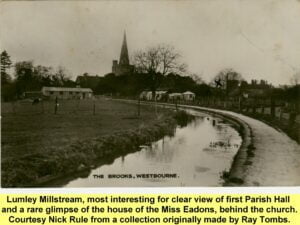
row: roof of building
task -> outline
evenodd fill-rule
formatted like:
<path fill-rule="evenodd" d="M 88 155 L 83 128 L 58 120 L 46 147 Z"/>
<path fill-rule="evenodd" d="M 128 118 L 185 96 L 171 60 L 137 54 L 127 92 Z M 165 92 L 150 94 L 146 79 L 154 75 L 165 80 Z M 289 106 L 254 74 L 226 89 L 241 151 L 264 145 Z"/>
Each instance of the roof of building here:
<path fill-rule="evenodd" d="M 77 88 L 63 87 L 43 87 L 42 90 L 45 91 L 66 91 L 81 92 L 85 92 L 92 93 L 93 91 L 89 88 L 81 88 L 75 87 Z"/>
<path fill-rule="evenodd" d="M 171 96 L 179 96 L 180 95 L 181 97 L 182 93 L 172 93 L 168 95 Z"/>
<path fill-rule="evenodd" d="M 40 91 L 26 91 L 23 93 L 30 94 L 37 94 L 42 92 Z"/>
<path fill-rule="evenodd" d="M 166 91 L 157 91 L 154 93 L 159 94 L 164 94 L 168 92 Z"/>
<path fill-rule="evenodd" d="M 190 94 L 195 95 L 193 92 L 187 91 L 182 94 Z"/>

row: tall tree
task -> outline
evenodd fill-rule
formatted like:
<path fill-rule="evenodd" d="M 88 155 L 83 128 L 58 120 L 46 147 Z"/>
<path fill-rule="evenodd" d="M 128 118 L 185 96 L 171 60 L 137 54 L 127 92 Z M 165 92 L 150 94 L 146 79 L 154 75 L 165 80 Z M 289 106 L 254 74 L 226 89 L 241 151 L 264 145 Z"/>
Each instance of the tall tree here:
<path fill-rule="evenodd" d="M 74 81 L 73 83 L 70 79 L 70 75 L 69 77 L 68 72 L 63 66 L 59 66 L 56 71 L 54 75 L 53 74 L 52 79 L 54 86 L 69 86 L 71 82 L 72 84 L 73 85 Z"/>
<path fill-rule="evenodd" d="M 33 75 L 39 82 L 41 87 L 42 86 L 52 86 L 53 84 L 52 79 L 52 75 L 53 77 L 54 71 L 52 67 L 45 66 L 39 65 L 38 66 L 34 66 L 33 71 Z"/>
<path fill-rule="evenodd" d="M 170 45 L 164 45 L 162 44 L 157 46 L 151 47 L 145 50 L 137 52 L 134 56 L 134 63 L 136 70 L 140 73 L 145 73 L 149 75 L 149 87 L 154 95 L 157 88 L 159 87 L 163 77 L 164 76 L 170 73 L 183 73 L 186 69 L 186 65 L 180 62 L 181 55 Z"/>
<path fill-rule="evenodd" d="M 7 68 L 8 70 L 11 66 L 12 64 L 12 60 L 11 62 L 10 57 L 6 51 L 4 50 L 1 54 L 1 83 L 2 85 L 8 83 L 11 79 L 8 73 L 7 72 Z"/>
<path fill-rule="evenodd" d="M 234 87 L 235 85 L 240 83 L 243 79 L 242 75 L 234 70 L 230 68 L 231 69 L 226 69 L 222 70 L 212 79 L 211 84 L 213 86 L 219 87 L 222 89 L 229 90 L 233 84 Z"/>
<path fill-rule="evenodd" d="M 20 96 L 21 96 L 24 91 L 31 91 L 36 90 L 40 87 L 36 87 L 38 81 L 36 80 L 33 72 L 34 72 L 33 62 L 31 61 L 23 61 L 15 63 L 15 71 L 16 83 L 16 87 L 17 95 Z"/>

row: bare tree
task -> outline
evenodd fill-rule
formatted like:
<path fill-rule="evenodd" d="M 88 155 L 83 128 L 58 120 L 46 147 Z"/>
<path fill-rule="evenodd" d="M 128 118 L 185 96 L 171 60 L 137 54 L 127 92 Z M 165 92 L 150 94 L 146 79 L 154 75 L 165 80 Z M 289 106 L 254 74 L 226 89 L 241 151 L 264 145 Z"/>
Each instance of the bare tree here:
<path fill-rule="evenodd" d="M 159 45 L 158 48 L 159 56 L 161 63 L 159 63 L 159 71 L 161 71 L 162 75 L 165 75 L 172 72 L 172 73 L 176 73 L 180 74 L 181 73 L 186 72 L 186 64 L 178 62 L 181 56 L 175 49 L 173 46 L 165 45 Z"/>
<path fill-rule="evenodd" d="M 52 82 L 51 77 L 52 77 L 54 73 L 54 69 L 52 67 L 39 65 L 38 66 L 34 66 L 33 71 L 34 76 L 37 77 L 37 78 L 41 84 L 41 85 L 46 86 L 51 86 L 52 84 Z"/>
<path fill-rule="evenodd" d="M 180 62 L 181 55 L 175 50 L 173 46 L 163 44 L 159 44 L 161 45 L 151 47 L 145 50 L 136 52 L 134 56 L 134 64 L 137 72 L 150 74 L 150 81 L 149 85 L 154 97 L 156 89 L 160 86 L 161 77 L 170 73 L 175 73 L 179 74 L 186 71 L 186 65 Z"/>
<path fill-rule="evenodd" d="M 52 77 L 52 78 L 54 85 L 59 86 L 65 86 L 68 81 L 70 80 L 70 76 L 68 75 L 68 71 L 62 66 L 58 66 L 58 67 L 56 71 Z"/>
<path fill-rule="evenodd" d="M 223 89 L 227 89 L 228 87 L 228 81 L 234 81 L 241 82 L 243 79 L 242 75 L 234 70 L 230 68 L 228 69 L 229 68 L 221 70 L 213 79 L 212 78 L 211 85 L 222 88 Z"/>

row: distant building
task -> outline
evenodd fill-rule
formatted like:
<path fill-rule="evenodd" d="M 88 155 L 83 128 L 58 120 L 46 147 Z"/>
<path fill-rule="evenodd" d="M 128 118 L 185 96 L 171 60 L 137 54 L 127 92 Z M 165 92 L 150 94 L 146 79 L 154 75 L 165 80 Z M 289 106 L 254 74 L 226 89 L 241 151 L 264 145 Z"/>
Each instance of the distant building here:
<path fill-rule="evenodd" d="M 155 99 L 158 101 L 164 100 L 165 99 L 166 101 L 167 95 L 167 91 L 156 91 L 155 94 Z M 140 99 L 145 100 L 152 100 L 152 91 L 143 91 L 142 93 L 141 91 L 140 98 Z"/>
<path fill-rule="evenodd" d="M 167 91 L 156 91 L 155 93 L 155 97 L 157 101 L 166 100 L 167 96 Z"/>
<path fill-rule="evenodd" d="M 152 92 L 150 91 L 143 91 L 142 93 L 141 91 L 139 98 L 142 100 L 151 100 L 152 98 Z"/>
<path fill-rule="evenodd" d="M 183 94 L 181 93 L 172 93 L 168 95 L 169 100 L 182 100 L 183 98 Z"/>
<path fill-rule="evenodd" d="M 60 99 L 85 99 L 92 98 L 93 94 L 93 91 L 89 88 L 83 88 L 75 87 L 77 88 L 61 87 L 43 87 L 42 89 L 42 93 L 43 95 L 52 99 L 55 99 L 56 97 Z"/>
<path fill-rule="evenodd" d="M 122 45 L 119 62 L 117 60 L 113 60 L 112 70 L 112 74 L 113 73 L 118 76 L 125 74 L 132 73 L 134 70 L 134 66 L 132 65 L 130 65 L 129 58 L 128 50 L 127 45 L 126 37 L 126 33 L 124 32 L 123 44 Z"/>
<path fill-rule="evenodd" d="M 192 101 L 194 100 L 196 96 L 193 92 L 187 91 L 183 93 L 169 93 L 168 95 L 168 91 L 163 90 L 159 90 L 155 92 L 155 99 L 158 101 L 163 101 L 172 100 L 170 101 L 179 100 Z M 144 91 L 140 93 L 140 99 L 143 100 L 153 100 L 152 95 L 152 91 Z"/>
<path fill-rule="evenodd" d="M 239 80 L 227 80 L 226 85 L 226 89 L 229 91 L 231 91 L 238 88 L 239 86 Z"/>
<path fill-rule="evenodd" d="M 255 97 L 261 97 L 265 95 L 272 87 L 272 85 L 267 83 L 268 82 L 264 80 L 260 80 L 260 82 L 256 80 L 251 80 L 251 83 L 249 84 L 245 81 L 242 82 L 240 87 L 241 91 L 243 94 L 243 96 L 246 96 L 246 94 L 248 98 Z"/>
<path fill-rule="evenodd" d="M 188 91 L 187 91 L 183 93 L 182 92 L 183 100 L 189 101 L 193 101 L 194 100 L 196 95 L 192 92 Z"/>

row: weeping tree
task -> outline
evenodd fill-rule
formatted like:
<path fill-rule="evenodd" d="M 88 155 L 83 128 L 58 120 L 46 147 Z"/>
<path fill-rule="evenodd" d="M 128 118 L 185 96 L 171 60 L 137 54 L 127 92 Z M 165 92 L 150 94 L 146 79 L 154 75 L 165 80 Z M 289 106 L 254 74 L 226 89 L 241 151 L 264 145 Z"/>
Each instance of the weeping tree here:
<path fill-rule="evenodd" d="M 136 52 L 133 59 L 136 71 L 140 73 L 148 74 L 147 85 L 152 92 L 152 97 L 154 100 L 156 91 L 160 86 L 164 76 L 170 73 L 181 74 L 186 71 L 186 64 L 180 62 L 181 56 L 175 49 L 173 46 L 168 45 L 164 44 L 161 44 L 156 46 L 150 47 L 145 50 L 143 50 Z"/>

